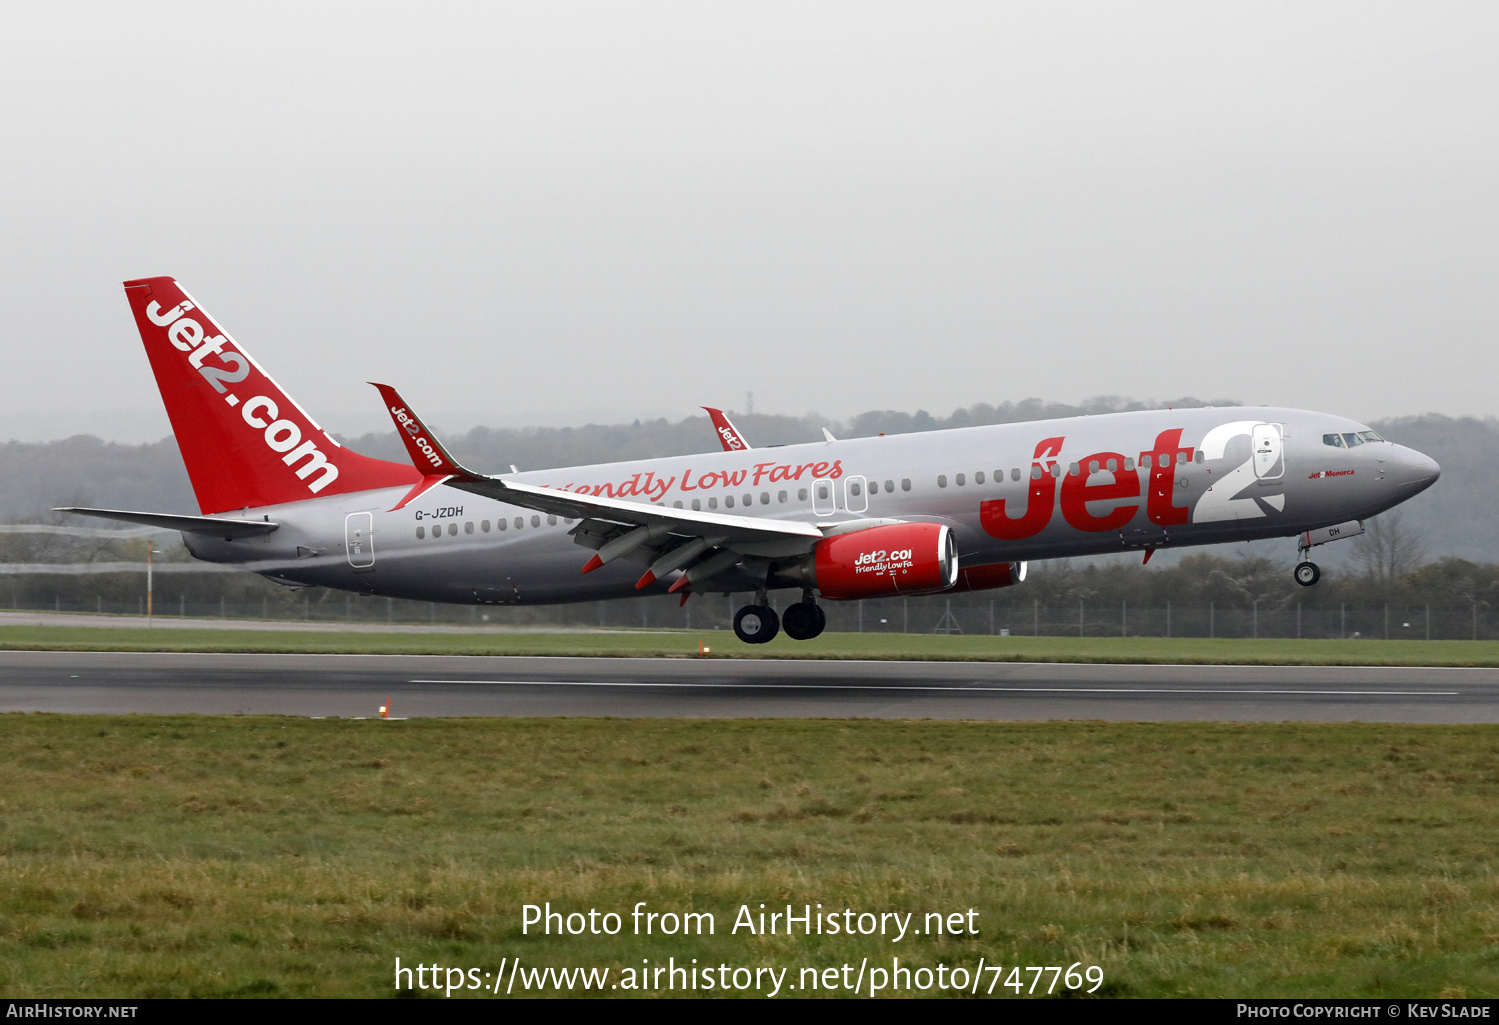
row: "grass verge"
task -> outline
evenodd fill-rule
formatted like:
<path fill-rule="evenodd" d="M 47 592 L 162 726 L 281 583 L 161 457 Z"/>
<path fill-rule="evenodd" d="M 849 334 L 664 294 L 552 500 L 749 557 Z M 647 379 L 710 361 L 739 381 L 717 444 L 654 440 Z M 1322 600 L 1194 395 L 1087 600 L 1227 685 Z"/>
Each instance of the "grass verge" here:
<path fill-rule="evenodd" d="M 0 715 L 0 996 L 373 996 L 393 994 L 395 961 L 493 970 L 517 954 L 529 966 L 620 968 L 675 961 L 799 970 L 901 959 L 902 965 L 1100 965 L 1105 996 L 1499 996 L 1499 817 L 1499 728 L 1489 726 L 544 720 L 309 721 L 277 718 Z M 978 911 L 978 936 L 756 936 L 729 932 L 740 904 L 917 913 Z M 521 905 L 548 901 L 559 910 L 624 914 L 621 936 L 522 936 Z M 714 936 L 630 936 L 629 910 L 642 900 L 650 911 L 713 912 Z"/>
<path fill-rule="evenodd" d="M 949 660 L 1193 664 L 1499 666 L 1499 641 L 1356 641 L 1265 639 L 1009 637 L 830 633 L 806 643 L 779 636 L 767 645 L 744 645 L 726 631 L 508 634 L 396 634 L 195 629 L 28 626 L 0 626 L 0 649 L 35 650 L 187 651 L 258 652 L 696 657 L 700 640 L 712 649 L 712 657 L 767 658 Z"/>

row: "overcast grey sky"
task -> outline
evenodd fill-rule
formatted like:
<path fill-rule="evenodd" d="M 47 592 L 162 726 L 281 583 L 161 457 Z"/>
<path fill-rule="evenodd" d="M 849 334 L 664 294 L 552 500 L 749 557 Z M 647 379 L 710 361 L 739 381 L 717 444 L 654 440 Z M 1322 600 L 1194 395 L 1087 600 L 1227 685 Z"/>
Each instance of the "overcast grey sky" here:
<path fill-rule="evenodd" d="M 1198 395 L 1323 409 L 1365 419 L 1430 411 L 1493 415 L 1499 326 L 1499 7 L 1491 3 L 878 4 L 299 4 L 9 4 L 0 36 L 0 284 L 4 389 L 0 437 L 51 438 L 83 431 L 140 441 L 168 430 L 119 282 L 171 273 L 328 428 L 352 433 L 385 425 L 370 378 L 394 382 L 428 418 L 451 427 L 689 414 L 701 403 L 740 409 L 750 388 L 761 411 L 843 416 L 869 408 L 946 411 L 980 401 Z"/>

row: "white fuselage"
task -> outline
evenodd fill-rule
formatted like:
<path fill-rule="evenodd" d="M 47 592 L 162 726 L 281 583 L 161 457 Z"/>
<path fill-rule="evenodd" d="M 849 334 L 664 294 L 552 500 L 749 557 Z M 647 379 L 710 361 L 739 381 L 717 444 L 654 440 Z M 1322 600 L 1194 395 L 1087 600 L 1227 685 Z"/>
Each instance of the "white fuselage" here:
<path fill-rule="evenodd" d="M 524 472 L 505 480 L 672 507 L 828 525 L 879 519 L 937 521 L 953 527 L 962 566 L 1283 536 L 1370 516 L 1413 496 L 1436 479 L 1440 468 L 1423 454 L 1380 440 L 1348 447 L 1325 439 L 1368 430 L 1339 416 L 1289 409 L 1235 407 L 1145 411 Z M 591 554 L 568 534 L 574 522 L 438 485 L 399 509 L 407 488 L 364 491 L 247 511 L 281 524 L 268 536 L 233 540 L 184 534 L 195 557 L 236 564 L 285 582 L 422 600 L 465 603 L 555 603 L 663 593 L 672 576 L 637 592 L 641 561 L 623 558 L 585 576 L 579 570 Z M 747 590 L 754 584 L 728 576 L 707 586 L 712 591 Z"/>

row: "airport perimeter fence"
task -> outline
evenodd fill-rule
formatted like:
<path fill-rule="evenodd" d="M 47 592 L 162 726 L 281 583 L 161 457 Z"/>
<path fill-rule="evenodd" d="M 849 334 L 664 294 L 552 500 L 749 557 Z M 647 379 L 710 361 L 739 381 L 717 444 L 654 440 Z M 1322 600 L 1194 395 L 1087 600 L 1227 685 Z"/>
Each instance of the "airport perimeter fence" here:
<path fill-rule="evenodd" d="M 1499 612 L 1481 603 L 1442 604 L 1376 603 L 1325 605 L 1275 602 L 1228 608 L 1217 604 L 1145 606 L 1084 601 L 1063 605 L 968 594 L 960 597 L 929 596 L 821 603 L 831 632 L 902 633 L 1004 636 L 1484 640 L 1499 638 Z M 728 630 L 736 610 L 749 601 L 749 595 L 696 594 L 683 606 L 678 595 L 548 606 L 456 605 L 371 596 L 313 588 L 243 600 L 195 597 L 168 586 L 153 593 L 153 614 L 165 623 L 178 618 L 262 620 L 272 622 L 351 623 L 524 628 Z M 32 585 L 0 592 L 0 609 L 139 616 L 147 612 L 144 593 L 127 598 Z M 773 592 L 772 603 L 779 610 L 797 599 L 793 592 Z"/>

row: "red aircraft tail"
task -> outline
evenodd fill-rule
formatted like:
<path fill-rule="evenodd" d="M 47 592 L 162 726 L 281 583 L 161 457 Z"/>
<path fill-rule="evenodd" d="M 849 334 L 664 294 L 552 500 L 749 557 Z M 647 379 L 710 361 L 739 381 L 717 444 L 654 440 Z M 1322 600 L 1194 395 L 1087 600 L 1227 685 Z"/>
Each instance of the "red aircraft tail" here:
<path fill-rule="evenodd" d="M 342 448 L 169 276 L 128 281 L 123 283 L 202 513 L 209 514 L 379 488 L 410 486 L 422 478 L 412 466 L 369 458 Z"/>

